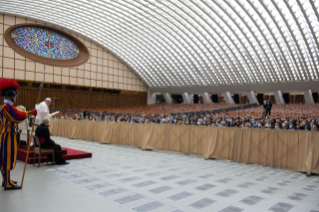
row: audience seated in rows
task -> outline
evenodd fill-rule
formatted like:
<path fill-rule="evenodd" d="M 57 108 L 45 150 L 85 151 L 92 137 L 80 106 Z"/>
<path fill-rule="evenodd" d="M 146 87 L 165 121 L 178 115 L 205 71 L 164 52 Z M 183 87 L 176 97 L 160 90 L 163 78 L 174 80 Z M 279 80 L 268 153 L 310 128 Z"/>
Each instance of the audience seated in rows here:
<path fill-rule="evenodd" d="M 133 114 L 111 115 L 107 115 L 101 111 L 98 115 L 94 114 L 84 120 L 114 122 L 121 122 L 147 124 L 151 123 L 162 124 L 166 124 L 207 126 L 226 127 L 258 128 L 269 129 L 298 130 L 318 130 L 319 118 L 319 105 L 273 105 L 271 113 L 271 117 L 262 118 L 263 110 L 262 106 L 242 110 L 238 110 L 222 113 L 209 113 L 198 115 L 189 115 L 189 113 L 184 113 L 179 112 L 178 115 L 165 114 L 155 115 L 152 114 L 148 115 Z M 68 119 L 83 120 L 83 115 L 84 114 L 68 114 L 59 118 Z M 228 108 L 233 105 L 220 104 L 222 105 L 202 105 L 203 108 L 207 109 L 211 106 L 219 109 L 223 107 Z M 172 111 L 176 111 L 179 107 L 185 109 L 184 105 L 162 105 L 162 106 L 174 108 Z M 200 109 L 196 104 L 195 108 Z M 142 112 L 142 109 L 137 110 Z"/>

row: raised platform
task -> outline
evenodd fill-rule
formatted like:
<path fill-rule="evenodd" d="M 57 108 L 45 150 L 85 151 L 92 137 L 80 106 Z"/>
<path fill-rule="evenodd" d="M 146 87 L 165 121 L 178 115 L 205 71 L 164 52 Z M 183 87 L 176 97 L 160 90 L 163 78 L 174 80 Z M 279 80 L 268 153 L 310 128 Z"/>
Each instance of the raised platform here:
<path fill-rule="evenodd" d="M 63 155 L 65 160 L 80 159 L 86 158 L 90 158 L 92 157 L 92 153 L 82 151 L 73 149 L 67 148 L 62 147 Z M 27 151 L 25 147 L 23 148 L 18 148 L 17 159 L 24 162 L 27 154 Z M 33 164 L 34 156 L 34 148 L 30 148 L 29 155 L 27 163 L 29 164 Z M 43 162 L 47 162 L 47 158 L 46 156 L 42 156 L 41 159 L 41 163 Z M 38 161 L 38 157 L 36 157 L 36 164 Z"/>

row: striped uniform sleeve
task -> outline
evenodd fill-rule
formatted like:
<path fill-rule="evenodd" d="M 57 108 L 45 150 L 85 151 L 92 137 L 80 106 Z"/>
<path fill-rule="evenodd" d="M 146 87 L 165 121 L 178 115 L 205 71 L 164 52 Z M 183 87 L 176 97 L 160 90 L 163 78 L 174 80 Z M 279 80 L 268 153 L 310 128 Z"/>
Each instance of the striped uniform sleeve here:
<path fill-rule="evenodd" d="M 5 116 L 9 119 L 10 122 L 15 123 L 20 123 L 22 122 L 27 118 L 33 115 L 33 110 L 31 111 L 23 111 L 19 110 L 16 108 L 7 104 L 3 106 Z"/>

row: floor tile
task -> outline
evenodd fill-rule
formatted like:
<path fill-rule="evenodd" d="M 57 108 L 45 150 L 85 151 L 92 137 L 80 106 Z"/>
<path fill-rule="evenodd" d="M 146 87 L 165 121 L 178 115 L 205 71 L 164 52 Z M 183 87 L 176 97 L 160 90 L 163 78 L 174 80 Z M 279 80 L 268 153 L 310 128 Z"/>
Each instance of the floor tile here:
<path fill-rule="evenodd" d="M 249 188 L 254 185 L 256 184 L 254 183 L 249 182 L 245 182 L 243 183 L 242 183 L 238 185 L 237 186 L 237 187 L 244 188 Z"/>
<path fill-rule="evenodd" d="M 201 185 L 194 188 L 194 189 L 202 191 L 205 191 L 210 189 L 214 187 L 215 187 L 215 185 L 207 183 L 202 185 Z"/>
<path fill-rule="evenodd" d="M 118 180 L 119 181 L 123 183 L 129 182 L 141 179 L 140 177 L 128 177 L 130 178 L 126 178 Z"/>
<path fill-rule="evenodd" d="M 240 202 L 248 205 L 254 205 L 263 200 L 265 198 L 258 196 L 254 195 L 250 195 L 252 196 L 249 196 L 241 200 Z"/>
<path fill-rule="evenodd" d="M 279 189 L 274 187 L 268 187 L 266 188 L 261 190 L 262 193 L 268 194 L 272 194 L 276 193 Z"/>
<path fill-rule="evenodd" d="M 182 192 L 166 197 L 167 198 L 174 201 L 178 201 L 182 199 L 184 199 L 193 195 L 194 194 L 185 191 L 183 192 Z"/>
<path fill-rule="evenodd" d="M 306 194 L 300 193 L 293 193 L 287 196 L 287 198 L 291 200 L 300 201 L 304 200 L 307 196 Z"/>
<path fill-rule="evenodd" d="M 305 185 L 302 187 L 303 190 L 308 191 L 313 191 L 314 192 L 318 190 L 319 188 L 319 186 L 318 185 L 314 185 L 309 184 Z"/>
<path fill-rule="evenodd" d="M 146 212 L 151 211 L 153 210 L 161 207 L 165 205 L 164 204 L 160 202 L 154 201 L 149 203 L 136 207 L 135 207 L 131 209 L 137 212 Z"/>
<path fill-rule="evenodd" d="M 200 175 L 199 178 L 205 179 L 215 176 L 211 174 L 206 174 L 204 175 Z"/>
<path fill-rule="evenodd" d="M 76 181 L 74 181 L 74 183 L 79 184 L 83 184 L 92 182 L 99 181 L 99 179 L 97 178 L 89 178 L 91 179 L 87 179 Z"/>
<path fill-rule="evenodd" d="M 237 193 L 238 193 L 238 191 L 231 189 L 227 189 L 225 190 L 224 190 L 215 194 L 215 195 L 227 198 L 228 197 L 233 195 Z"/>
<path fill-rule="evenodd" d="M 241 212 L 245 210 L 245 209 L 240 208 L 235 206 L 231 206 L 231 205 L 227 207 L 222 209 L 222 210 L 217 211 L 219 212 Z"/>
<path fill-rule="evenodd" d="M 156 188 L 155 188 L 148 191 L 154 194 L 158 194 L 172 189 L 174 188 L 167 186 L 163 186 Z"/>
<path fill-rule="evenodd" d="M 157 176 L 163 174 L 162 172 L 151 172 L 153 173 L 144 174 L 147 176 Z"/>
<path fill-rule="evenodd" d="M 116 173 L 114 174 L 106 175 L 106 177 L 111 178 L 116 178 L 121 177 L 126 175 L 128 174 L 122 173 Z"/>
<path fill-rule="evenodd" d="M 233 180 L 232 178 L 224 178 L 219 180 L 215 181 L 217 182 L 222 183 L 227 183 Z"/>
<path fill-rule="evenodd" d="M 109 191 L 100 192 L 99 194 L 103 196 L 108 196 L 120 193 L 127 191 L 126 189 L 120 188 L 115 188 L 117 189 L 107 190 Z"/>
<path fill-rule="evenodd" d="M 175 183 L 175 184 L 182 185 L 186 185 L 196 182 L 196 180 L 188 179 L 186 180 L 180 181 Z"/>
<path fill-rule="evenodd" d="M 131 195 L 117 199 L 113 200 L 116 202 L 120 204 L 124 204 L 135 201 L 139 200 L 143 198 L 144 198 L 144 196 L 140 194 L 134 194 L 132 195 Z"/>
<path fill-rule="evenodd" d="M 189 206 L 199 210 L 204 208 L 208 206 L 213 204 L 214 203 L 218 201 L 216 201 L 208 198 L 205 198 L 198 200 L 188 205 Z"/>
<path fill-rule="evenodd" d="M 279 202 L 269 208 L 268 210 L 275 212 L 287 212 L 291 210 L 295 205 L 290 204 L 282 202 Z"/>
<path fill-rule="evenodd" d="M 98 184 L 85 187 L 90 190 L 93 190 L 106 187 L 113 185 L 109 183 L 101 183 L 103 184 Z"/>
<path fill-rule="evenodd" d="M 169 175 L 171 176 L 167 176 L 159 178 L 160 179 L 165 181 L 175 179 L 180 177 L 175 175 Z"/>
<path fill-rule="evenodd" d="M 154 184 L 156 184 L 156 182 L 152 181 L 147 181 L 139 183 L 138 183 L 131 186 L 139 188 L 147 186 Z"/>

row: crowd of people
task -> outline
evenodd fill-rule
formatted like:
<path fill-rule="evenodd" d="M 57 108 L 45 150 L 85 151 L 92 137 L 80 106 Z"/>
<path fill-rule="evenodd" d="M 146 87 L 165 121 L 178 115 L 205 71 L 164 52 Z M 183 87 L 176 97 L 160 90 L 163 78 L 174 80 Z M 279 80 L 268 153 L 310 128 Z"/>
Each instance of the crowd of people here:
<path fill-rule="evenodd" d="M 90 111 L 91 113 L 98 112 L 118 114 L 143 114 L 147 115 L 158 114 L 164 114 L 185 113 L 194 112 L 211 111 L 221 109 L 233 108 L 235 106 L 231 104 L 221 103 L 223 104 L 171 104 L 159 103 L 157 104 L 141 106 L 134 106 L 117 108 L 91 109 Z"/>
<path fill-rule="evenodd" d="M 228 127 L 256 128 L 273 129 L 302 130 L 317 130 L 319 126 L 319 105 L 273 105 L 271 108 L 271 115 L 269 115 L 268 107 L 265 104 L 260 106 L 250 107 L 247 109 L 241 109 L 238 107 L 234 110 L 230 109 L 235 106 L 233 105 L 222 104 L 218 106 L 219 110 L 195 112 L 186 113 L 164 114 L 110 114 L 102 112 L 90 112 L 86 111 L 79 113 L 73 113 L 71 112 L 62 114 L 58 117 L 53 118 L 80 120 L 112 122 L 121 122 L 145 124 L 153 123 L 158 124 L 194 125 L 199 126 Z M 179 107 L 183 108 L 186 105 L 175 105 L 165 105 L 174 109 L 176 112 Z M 222 107 L 227 108 L 227 111 L 220 110 Z M 212 105 L 205 105 L 207 108 Z M 138 111 L 143 111 L 142 108 Z"/>

